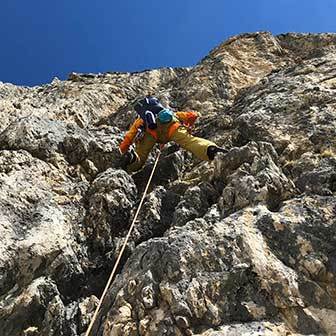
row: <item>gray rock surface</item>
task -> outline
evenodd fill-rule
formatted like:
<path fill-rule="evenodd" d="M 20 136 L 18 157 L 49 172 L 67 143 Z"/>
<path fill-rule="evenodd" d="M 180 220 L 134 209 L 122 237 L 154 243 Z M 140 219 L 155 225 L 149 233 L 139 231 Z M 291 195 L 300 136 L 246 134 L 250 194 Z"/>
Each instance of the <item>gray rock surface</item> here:
<path fill-rule="evenodd" d="M 118 273 L 109 289 L 92 334 L 101 336 L 226 335 L 336 335 L 336 77 L 335 68 L 336 34 L 286 34 L 275 36 L 265 32 L 233 36 L 214 49 L 194 67 L 151 70 L 136 73 L 70 74 L 66 82 L 55 78 L 50 84 L 29 88 L 0 83 L 0 235 L 0 336 L 84 336 L 134 216 L 158 151 L 153 150 L 143 170 L 131 175 L 120 169 L 118 144 L 135 116 L 130 107 L 130 100 L 145 94 L 155 94 L 167 105 L 176 110 L 194 109 L 202 114 L 193 132 L 229 149 L 228 154 L 219 154 L 213 162 L 202 162 L 172 144 L 165 146 L 150 188 L 118 269 Z"/>

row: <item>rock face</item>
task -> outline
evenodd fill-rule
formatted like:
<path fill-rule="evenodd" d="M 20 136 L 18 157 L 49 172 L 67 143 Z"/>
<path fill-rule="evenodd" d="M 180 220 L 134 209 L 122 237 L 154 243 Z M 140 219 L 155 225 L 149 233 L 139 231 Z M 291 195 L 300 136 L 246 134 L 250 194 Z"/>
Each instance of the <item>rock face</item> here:
<path fill-rule="evenodd" d="M 267 32 L 235 36 L 216 48 L 193 68 L 170 68 L 133 73 L 71 74 L 66 81 L 53 80 L 52 84 L 29 88 L 0 83 L 0 231 L 2 239 L 0 258 L 0 336 L 75 336 L 84 335 L 133 219 L 157 151 L 153 150 L 143 171 L 130 175 L 119 168 L 118 143 L 134 117 L 129 102 L 137 96 L 154 93 L 167 105 L 176 110 L 196 109 L 202 114 L 194 133 L 229 148 L 228 154 L 219 154 L 213 162 L 201 162 L 172 144 L 166 146 L 115 278 L 102 305 L 92 335 L 110 336 L 195 335 L 202 336 L 231 335 L 336 335 L 336 35 L 332 34 L 289 34 L 273 36 Z"/>

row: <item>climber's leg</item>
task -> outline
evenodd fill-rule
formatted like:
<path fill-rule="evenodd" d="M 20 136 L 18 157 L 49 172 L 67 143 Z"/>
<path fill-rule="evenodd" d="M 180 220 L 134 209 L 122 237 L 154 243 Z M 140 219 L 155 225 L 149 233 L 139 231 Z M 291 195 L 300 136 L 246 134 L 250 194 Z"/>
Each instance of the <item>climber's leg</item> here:
<path fill-rule="evenodd" d="M 171 137 L 169 140 L 174 141 L 180 145 L 180 146 L 188 151 L 192 152 L 195 156 L 202 160 L 207 161 L 214 159 L 208 156 L 207 151 L 209 146 L 215 146 L 217 149 L 218 147 L 216 144 L 208 140 L 201 138 L 193 136 L 189 134 L 187 128 L 180 126 Z"/>
<path fill-rule="evenodd" d="M 143 138 L 136 144 L 135 151 L 136 156 L 135 157 L 132 162 L 128 165 L 126 170 L 129 172 L 133 172 L 139 170 L 145 163 L 151 150 L 157 141 L 149 134 L 145 133 Z"/>

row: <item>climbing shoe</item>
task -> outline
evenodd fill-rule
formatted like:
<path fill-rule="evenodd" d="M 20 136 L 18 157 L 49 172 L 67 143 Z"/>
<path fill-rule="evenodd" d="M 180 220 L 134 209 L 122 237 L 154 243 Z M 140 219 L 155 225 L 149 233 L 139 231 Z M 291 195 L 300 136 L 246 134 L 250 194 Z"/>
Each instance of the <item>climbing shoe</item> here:
<path fill-rule="evenodd" d="M 119 164 L 122 169 L 126 169 L 126 167 L 136 161 L 137 156 L 134 150 L 132 149 L 130 150 L 121 156 L 119 163 Z"/>
<path fill-rule="evenodd" d="M 225 153 L 225 154 L 229 151 L 226 149 L 221 147 L 210 145 L 207 149 L 207 156 L 208 156 L 210 160 L 212 160 L 214 159 L 216 154 L 219 153 Z"/>

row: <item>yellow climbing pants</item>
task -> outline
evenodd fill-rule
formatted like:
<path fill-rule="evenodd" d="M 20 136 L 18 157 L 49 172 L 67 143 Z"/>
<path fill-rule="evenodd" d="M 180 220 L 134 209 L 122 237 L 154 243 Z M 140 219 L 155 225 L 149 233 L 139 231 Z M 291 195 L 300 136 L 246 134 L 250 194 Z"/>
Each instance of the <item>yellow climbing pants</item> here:
<path fill-rule="evenodd" d="M 180 126 L 173 134 L 169 140 L 169 141 L 173 141 L 180 145 L 184 149 L 191 152 L 198 158 L 205 161 L 209 161 L 207 154 L 207 148 L 210 146 L 216 146 L 216 144 L 208 140 L 201 138 L 193 136 L 189 133 L 186 127 Z M 135 149 L 137 156 L 136 161 L 131 164 L 127 167 L 127 172 L 133 172 L 138 170 L 144 165 L 151 150 L 157 141 L 155 140 L 153 136 L 146 132 L 144 136 L 136 145 Z"/>

